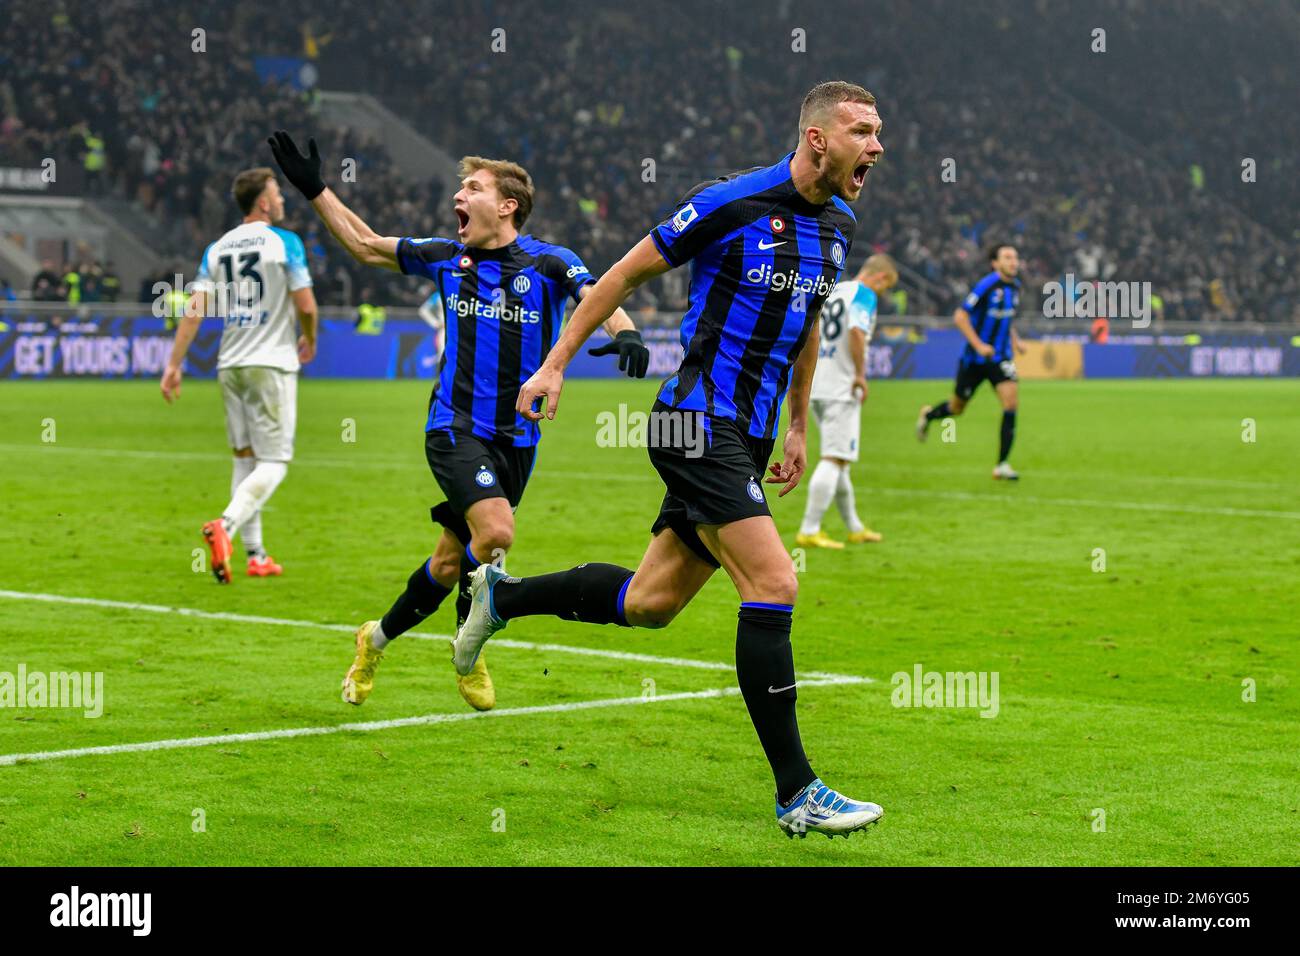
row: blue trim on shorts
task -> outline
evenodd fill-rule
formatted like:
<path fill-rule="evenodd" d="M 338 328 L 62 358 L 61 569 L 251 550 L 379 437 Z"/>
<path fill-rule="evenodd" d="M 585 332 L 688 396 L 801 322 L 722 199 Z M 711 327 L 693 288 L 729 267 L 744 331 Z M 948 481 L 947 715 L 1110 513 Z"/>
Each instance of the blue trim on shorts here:
<path fill-rule="evenodd" d="M 626 617 L 625 610 L 625 596 L 633 576 L 632 574 L 623 582 L 618 594 L 616 604 L 616 611 L 617 623 L 623 626 L 631 627 Z"/>

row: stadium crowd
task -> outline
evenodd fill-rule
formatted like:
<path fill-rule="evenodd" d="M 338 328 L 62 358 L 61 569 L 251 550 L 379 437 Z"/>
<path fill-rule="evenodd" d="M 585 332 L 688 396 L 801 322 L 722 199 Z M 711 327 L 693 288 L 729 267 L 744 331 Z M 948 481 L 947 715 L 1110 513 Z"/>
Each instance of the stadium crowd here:
<path fill-rule="evenodd" d="M 1106 60 L 1107 71 L 1077 55 L 1055 64 L 1064 32 L 1073 37 L 1071 48 L 1088 53 L 1092 20 L 1057 4 L 908 2 L 902 18 L 875 4 L 853 23 L 850 4 L 774 3 L 747 8 L 743 17 L 725 17 L 726 5 L 668 3 L 649 34 L 634 13 L 592 5 L 588 15 L 521 23 L 526 40 L 511 52 L 510 19 L 500 7 L 459 1 L 448 16 L 461 26 L 454 38 L 386 28 L 402 9 L 397 0 L 376 0 L 376 15 L 334 39 L 323 62 L 401 105 L 431 136 L 456 147 L 521 157 L 548 190 L 539 206 L 563 235 L 605 266 L 629 244 L 628 231 L 660 219 L 685 189 L 698 179 L 774 158 L 794 144 L 793 106 L 807 86 L 829 75 L 863 81 L 881 100 L 887 154 L 858 206 L 862 238 L 924 277 L 913 287 L 912 311 L 948 310 L 982 268 L 982 245 L 996 238 L 1021 244 L 1030 294 L 1052 279 L 1150 281 L 1170 319 L 1300 319 L 1295 244 L 1252 222 L 1190 178 L 1173 147 L 1202 110 L 1173 83 L 1164 98 L 1130 96 L 1144 76 L 1132 62 Z M 1137 142 L 1063 86 L 1087 87 L 1089 72 L 1106 75 L 1116 101 L 1154 104 L 1135 121 L 1144 138 Z M 1139 45 L 1166 38 L 1170 19 L 1131 13 L 1132 5 L 1113 0 L 1112 38 Z M 1213 6 L 1188 0 L 1177 36 L 1196 36 L 1215 15 Z M 1207 83 L 1201 63 L 1164 54 L 1165 72 Z M 1249 49 L 1217 62 L 1223 74 L 1250 74 Z M 495 54 L 486 39 L 504 23 L 507 50 Z M 647 185 L 640 176 L 645 158 L 656 160 L 659 181 Z M 1276 138 L 1269 155 L 1293 156 L 1299 144 Z M 360 69 L 376 49 L 391 68 L 381 71 Z M 711 8 L 727 30 L 699 31 Z M 1216 182 L 1240 164 L 1217 155 Z M 1265 207 L 1278 184 L 1271 178 L 1256 191 Z M 792 55 L 798 28 L 813 56 Z M 860 43 L 833 40 L 835 23 Z M 941 177 L 946 159 L 954 160 L 955 182 Z"/>
<path fill-rule="evenodd" d="M 753 6 L 664 0 L 650 29 L 641 13 L 588 0 L 570 0 L 567 16 L 539 17 L 522 8 L 479 0 L 448 0 L 427 27 L 412 23 L 407 2 L 370 0 L 363 16 L 322 18 L 317 4 L 292 0 L 253 9 L 179 0 L 139 30 L 144 5 L 130 0 L 47 6 L 23 0 L 1 30 L 9 53 L 0 59 L 0 147 L 5 153 L 90 155 L 86 137 L 100 139 L 106 160 L 85 188 L 131 197 L 167 225 L 166 246 L 189 264 L 232 217 L 226 192 L 232 170 L 267 160 L 261 139 L 276 125 L 316 135 L 326 156 L 359 158 L 357 183 L 330 182 L 374 227 L 392 234 L 450 234 L 450 204 L 434 182 L 412 183 L 399 176 L 381 144 L 314 120 L 312 94 L 259 79 L 252 58 L 268 54 L 309 58 L 318 66 L 322 88 L 370 91 L 448 151 L 512 157 L 531 169 L 540 191 L 530 230 L 571 246 L 602 271 L 699 180 L 774 159 L 794 145 L 797 100 L 811 83 L 835 75 L 861 82 L 880 98 L 886 152 L 856 209 L 860 222 L 855 258 L 886 250 L 904 265 L 902 311 L 947 313 L 985 267 L 981 249 L 992 240 L 1015 241 L 1023 252 L 1027 309 L 1051 279 L 1150 281 L 1169 320 L 1300 320 L 1300 284 L 1294 228 L 1296 128 L 1270 122 L 1295 80 L 1280 58 L 1300 35 L 1294 14 L 1264 5 L 1250 24 L 1202 0 L 1179 0 L 1177 20 L 1120 0 L 1081 15 L 1062 0 L 908 3 L 901 17 L 894 6 L 779 2 Z M 376 279 L 353 267 L 301 205 L 292 203 L 290 227 L 302 231 L 325 302 L 415 301 L 421 291 L 409 280 Z M 1259 180 L 1242 189 L 1240 157 L 1217 144 L 1223 126 L 1238 122 L 1258 155 Z M 1271 34 L 1264 48 L 1213 44 L 1216 30 Z M 680 305 L 682 284 L 666 283 L 638 304 Z M 189 53 L 190 30 L 205 23 L 210 57 Z M 1108 53 L 1090 50 L 1093 21 L 1107 25 Z M 1216 54 L 1214 76 L 1202 67 L 1207 45 Z M 727 28 L 700 31 L 702 16 Z"/>
<path fill-rule="evenodd" d="M 442 209 L 442 187 L 436 180 L 409 182 L 398 175 L 383 145 L 356 131 L 315 123 L 312 94 L 260 78 L 252 59 L 263 50 L 253 10 L 242 23 L 226 23 L 205 37 L 209 55 L 190 52 L 190 32 L 196 22 L 212 22 L 195 9 L 158 10 L 149 29 L 141 29 L 142 5 L 122 0 L 54 6 L 18 2 L 0 32 L 0 152 L 7 165 L 37 164 L 53 156 L 86 195 L 113 195 L 134 200 L 158 226 L 148 243 L 168 256 L 153 272 L 160 281 L 179 273 L 190 278 L 206 245 L 232 225 L 236 213 L 229 191 L 233 172 L 251 165 L 271 165 L 266 133 L 279 126 L 312 131 L 326 156 L 354 158 L 359 185 L 336 182 L 336 188 L 362 216 L 402 233 L 425 233 L 435 221 L 445 230 L 455 220 L 449 209 L 436 221 L 429 211 Z M 312 212 L 290 198 L 286 226 L 302 234 L 322 302 L 357 303 L 367 294 L 386 301 L 416 302 L 420 291 L 413 279 L 377 282 L 335 245 Z M 57 271 L 60 276 L 77 269 L 70 262 Z M 89 139 L 106 159 L 97 163 Z M 40 298 L 51 298 L 43 283 Z"/>

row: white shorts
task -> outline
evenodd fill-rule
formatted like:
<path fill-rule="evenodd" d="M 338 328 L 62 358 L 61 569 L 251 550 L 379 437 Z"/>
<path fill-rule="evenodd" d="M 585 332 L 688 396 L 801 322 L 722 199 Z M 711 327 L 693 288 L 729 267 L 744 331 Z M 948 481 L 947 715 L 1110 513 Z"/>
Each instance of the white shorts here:
<path fill-rule="evenodd" d="M 292 459 L 296 424 L 297 373 L 268 367 L 245 366 L 222 369 L 217 373 L 222 392 L 229 443 L 232 449 L 252 448 L 256 460 L 287 462 Z"/>
<path fill-rule="evenodd" d="M 861 404 L 855 400 L 811 400 L 810 407 L 820 432 L 820 458 L 835 458 L 851 462 L 857 461 L 860 432 Z"/>

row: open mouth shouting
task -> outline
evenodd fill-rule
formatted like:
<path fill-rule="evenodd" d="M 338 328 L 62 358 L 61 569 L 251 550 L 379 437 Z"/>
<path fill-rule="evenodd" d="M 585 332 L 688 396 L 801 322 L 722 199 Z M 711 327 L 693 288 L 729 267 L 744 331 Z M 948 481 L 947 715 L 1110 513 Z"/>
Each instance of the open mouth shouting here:
<path fill-rule="evenodd" d="M 470 218 L 467 210 L 460 207 L 456 207 L 455 211 L 457 218 L 457 230 L 458 236 L 464 236 L 469 226 Z"/>
<path fill-rule="evenodd" d="M 854 170 L 852 174 L 852 180 L 853 184 L 856 189 L 861 189 L 865 182 L 868 172 L 875 164 L 875 160 L 869 160 L 858 165 Z"/>

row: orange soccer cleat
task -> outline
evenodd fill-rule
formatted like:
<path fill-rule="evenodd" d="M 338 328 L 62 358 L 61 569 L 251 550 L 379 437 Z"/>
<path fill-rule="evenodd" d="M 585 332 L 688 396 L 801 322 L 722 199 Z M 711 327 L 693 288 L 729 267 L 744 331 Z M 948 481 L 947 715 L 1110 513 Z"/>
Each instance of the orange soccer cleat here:
<path fill-rule="evenodd" d="M 247 567 L 247 575 L 251 577 L 257 577 L 278 576 L 282 574 L 282 566 L 275 562 L 271 556 L 264 554 L 259 557 L 249 556 Z"/>
<path fill-rule="evenodd" d="M 221 519 L 217 519 L 205 523 L 202 528 L 202 533 L 210 548 L 212 572 L 220 584 L 229 584 L 232 580 L 231 560 L 232 550 L 232 543 Z"/>

